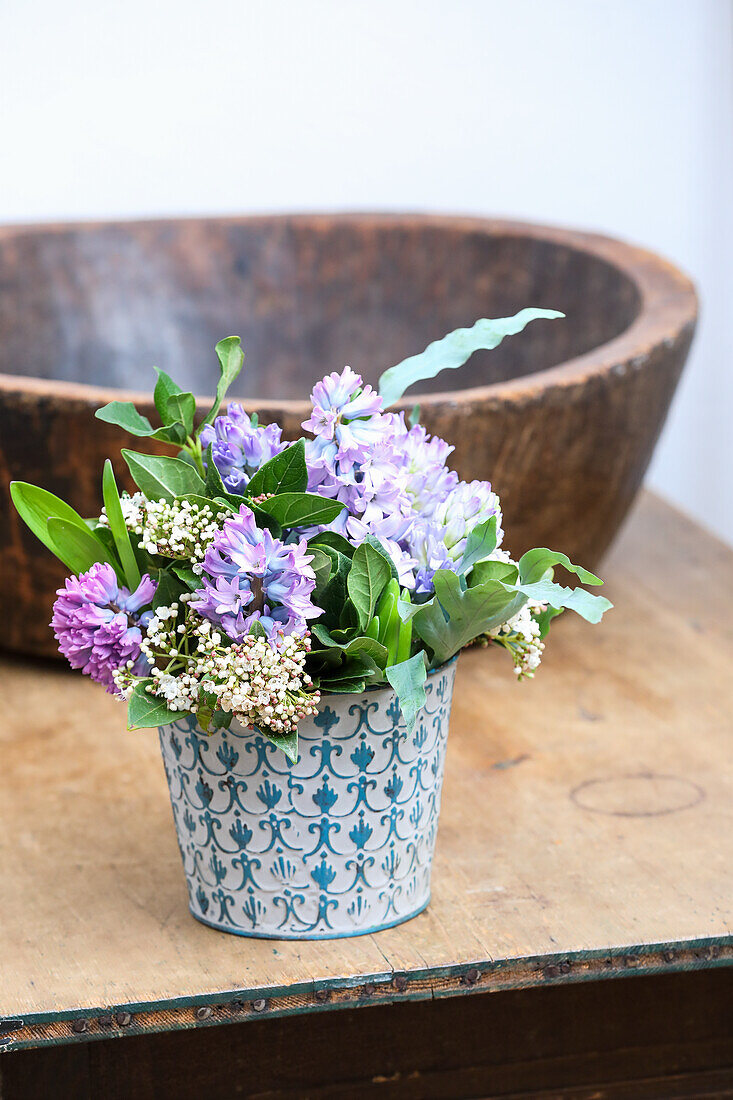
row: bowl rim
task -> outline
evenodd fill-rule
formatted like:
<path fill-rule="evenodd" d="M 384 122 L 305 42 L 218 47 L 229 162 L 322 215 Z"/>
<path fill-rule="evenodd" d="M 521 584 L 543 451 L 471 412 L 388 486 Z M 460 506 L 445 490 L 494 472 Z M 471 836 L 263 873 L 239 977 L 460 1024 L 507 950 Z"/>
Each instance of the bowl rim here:
<path fill-rule="evenodd" d="M 449 407 L 459 413 L 478 403 L 483 405 L 521 403 L 538 399 L 551 387 L 566 388 L 586 384 L 595 377 L 645 366 L 657 346 L 669 347 L 692 336 L 698 315 L 698 297 L 692 280 L 674 264 L 650 250 L 598 233 L 518 220 L 462 215 L 419 213 L 319 213 L 119 219 L 0 225 L 0 244 L 17 236 L 93 231 L 100 228 L 214 222 L 237 224 L 290 223 L 324 229 L 338 223 L 381 228 L 398 225 L 412 227 L 428 226 L 485 235 L 529 237 L 587 253 L 615 268 L 633 284 L 639 296 L 640 308 L 630 325 L 615 337 L 578 356 L 522 376 L 478 386 L 428 393 L 413 392 L 392 406 L 397 410 L 408 409 L 418 403 L 423 411 Z M 29 397 L 55 397 L 96 408 L 112 400 L 127 400 L 148 409 L 152 407 L 151 393 L 77 382 L 0 373 L 0 393 Z M 271 419 L 306 418 L 311 407 L 307 399 L 262 399 L 255 396 L 246 398 L 246 406 L 266 410 Z M 196 398 L 204 404 L 210 397 Z"/>

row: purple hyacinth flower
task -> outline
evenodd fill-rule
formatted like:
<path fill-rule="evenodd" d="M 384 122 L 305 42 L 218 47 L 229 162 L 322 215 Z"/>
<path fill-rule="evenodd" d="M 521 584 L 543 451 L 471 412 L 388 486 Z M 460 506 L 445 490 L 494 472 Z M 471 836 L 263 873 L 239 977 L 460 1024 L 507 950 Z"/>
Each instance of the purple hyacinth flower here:
<path fill-rule="evenodd" d="M 200 437 L 204 452 L 212 444 L 212 458 L 227 491 L 234 493 L 242 493 L 253 475 L 261 466 L 283 450 L 287 445 L 281 438 L 281 428 L 276 424 L 253 427 L 249 416 L 238 403 L 231 403 L 226 414 L 217 417 L 212 425 L 207 425 L 201 430 Z"/>
<path fill-rule="evenodd" d="M 131 661 L 135 675 L 143 675 L 148 669 L 147 660 L 141 655 L 142 627 L 146 617 L 138 612 L 151 603 L 157 584 L 146 573 L 134 593 L 120 586 L 113 568 L 107 563 L 96 563 L 85 573 L 67 578 L 64 588 L 58 590 L 51 624 L 61 652 L 72 666 L 105 686 L 108 693 L 117 694 L 113 678 L 114 671 L 123 668 Z"/>
<path fill-rule="evenodd" d="M 227 518 L 207 552 L 203 564 L 202 585 L 189 605 L 209 621 L 219 626 L 232 641 L 240 641 L 258 621 L 271 641 L 279 631 L 302 635 L 307 628 L 307 620 L 318 616 L 322 611 L 310 601 L 316 581 L 306 540 L 288 544 L 257 528 L 253 512 L 243 504 L 238 513 Z"/>

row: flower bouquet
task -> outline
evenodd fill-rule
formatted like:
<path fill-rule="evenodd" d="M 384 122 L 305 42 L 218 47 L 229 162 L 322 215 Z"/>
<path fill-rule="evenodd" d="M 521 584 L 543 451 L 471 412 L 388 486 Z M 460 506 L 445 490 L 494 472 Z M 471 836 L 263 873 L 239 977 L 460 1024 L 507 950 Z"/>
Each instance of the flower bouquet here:
<path fill-rule="evenodd" d="M 551 619 L 567 607 L 594 623 L 610 605 L 604 598 L 556 583 L 552 571 L 559 564 L 588 585 L 602 582 L 559 552 L 534 548 L 515 561 L 504 548 L 500 499 L 487 481 L 462 482 L 447 463 L 453 447 L 425 431 L 418 414 L 388 411 L 412 384 L 463 363 L 477 348 L 492 348 L 534 319 L 563 316 L 553 311 L 527 309 L 509 319 L 485 320 L 450 334 L 382 375 L 377 392 L 348 367 L 315 384 L 304 438 L 286 443 L 277 424 L 261 425 L 236 402 L 223 411 L 221 401 L 244 364 L 239 337 L 225 338 L 216 347 L 221 373 L 213 405 L 201 419 L 193 396 L 159 370 L 153 397 L 162 425 L 156 428 L 128 402 L 112 401 L 95 415 L 131 434 L 172 445 L 179 453 L 167 457 L 123 449 L 122 453 L 137 492 L 119 494 L 111 462 L 104 464 L 101 516 L 86 520 L 53 494 L 22 482 L 12 483 L 13 502 L 31 530 L 72 571 L 53 606 L 52 628 L 67 661 L 127 703 L 128 728 L 158 727 L 193 916 L 219 929 L 247 935 L 312 938 L 358 934 L 389 926 L 419 913 L 428 903 L 456 656 L 474 644 L 507 651 L 519 680 L 535 674 Z"/>

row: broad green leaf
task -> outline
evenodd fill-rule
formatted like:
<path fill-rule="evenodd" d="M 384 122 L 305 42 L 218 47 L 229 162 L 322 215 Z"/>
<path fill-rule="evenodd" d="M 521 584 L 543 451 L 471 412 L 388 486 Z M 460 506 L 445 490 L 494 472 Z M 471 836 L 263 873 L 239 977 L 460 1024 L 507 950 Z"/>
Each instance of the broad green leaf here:
<path fill-rule="evenodd" d="M 340 650 L 346 659 L 365 656 L 371 659 L 378 668 L 384 669 L 387 659 L 387 649 L 376 640 L 366 636 L 359 636 L 348 640 L 335 637 L 343 632 L 338 630 L 330 632 L 320 623 L 315 623 L 311 628 L 313 635 L 326 647 Z"/>
<path fill-rule="evenodd" d="M 366 682 L 364 678 L 355 677 L 351 677 L 346 679 L 330 681 L 330 679 L 322 680 L 320 686 L 321 692 L 325 694 L 330 693 L 337 694 L 360 694 L 365 690 Z"/>
<path fill-rule="evenodd" d="M 275 746 L 283 751 L 286 756 L 291 762 L 296 763 L 298 759 L 298 737 L 297 730 L 287 733 L 277 733 L 271 732 L 268 728 L 261 726 L 254 726 L 260 733 L 272 742 Z"/>
<path fill-rule="evenodd" d="M 330 523 L 338 517 L 344 509 L 344 505 L 339 502 L 314 494 L 302 492 L 286 492 L 277 494 L 258 505 L 259 509 L 276 519 L 284 529 L 300 526 L 311 526 Z"/>
<path fill-rule="evenodd" d="M 203 424 L 209 424 L 213 422 L 217 415 L 224 397 L 229 387 L 241 371 L 244 359 L 244 355 L 241 348 L 241 339 L 237 336 L 230 336 L 218 342 L 215 349 L 220 365 L 220 377 L 217 386 L 214 404 L 204 420 Z"/>
<path fill-rule="evenodd" d="M 518 568 L 516 564 L 499 560 L 484 560 L 476 563 L 470 573 L 470 585 L 474 586 L 490 580 L 497 580 L 514 585 L 518 578 Z"/>
<path fill-rule="evenodd" d="M 165 701 L 149 693 L 145 689 L 153 684 L 152 678 L 146 678 L 136 682 L 132 695 L 128 702 L 128 717 L 127 724 L 129 730 L 165 726 L 180 719 L 182 713 L 169 710 Z"/>
<path fill-rule="evenodd" d="M 603 581 L 594 574 L 580 566 L 575 566 L 565 554 L 544 548 L 536 548 L 528 551 L 521 557 L 518 564 L 520 580 L 524 583 L 532 583 L 545 578 L 552 568 L 557 564 L 561 565 L 568 571 L 577 575 L 582 583 L 593 585 L 602 585 Z"/>
<path fill-rule="evenodd" d="M 308 475 L 305 457 L 305 440 L 300 439 L 261 466 L 251 479 L 247 487 L 247 495 L 254 498 L 264 493 L 273 494 L 280 494 L 288 492 L 301 493 L 307 489 Z"/>
<path fill-rule="evenodd" d="M 171 603 L 178 600 L 185 586 L 181 579 L 171 571 L 164 569 L 159 572 L 157 579 L 157 587 L 153 598 L 152 605 L 154 609 L 163 606 L 170 606 Z"/>
<path fill-rule="evenodd" d="M 486 559 L 495 550 L 497 542 L 497 518 L 495 515 L 473 528 L 468 537 L 463 557 L 458 569 L 459 574 L 464 575 L 471 571 L 474 565 L 480 561 Z"/>
<path fill-rule="evenodd" d="M 386 585 L 392 577 L 389 560 L 384 552 L 380 552 L 368 542 L 363 542 L 355 551 L 348 576 L 347 583 L 348 593 L 358 613 L 361 626 L 365 628 L 374 614 L 376 605 Z"/>
<path fill-rule="evenodd" d="M 323 591 L 319 604 L 329 617 L 338 621 L 348 596 L 347 579 L 352 562 L 338 551 L 331 550 L 330 555 L 332 562 L 331 578 Z"/>
<path fill-rule="evenodd" d="M 332 531 L 323 531 L 312 537 L 308 542 L 309 547 L 326 547 L 334 549 L 343 554 L 350 559 L 352 559 L 355 551 L 354 545 L 347 540 L 344 536 Z"/>
<path fill-rule="evenodd" d="M 179 392 L 169 396 L 166 403 L 167 415 L 166 423 L 172 424 L 178 422 L 182 423 L 187 436 L 191 435 L 193 428 L 193 424 L 196 405 L 194 395 L 190 392 Z"/>
<path fill-rule="evenodd" d="M 199 589 L 202 585 L 202 580 L 200 576 L 195 573 L 189 566 L 179 564 L 171 566 L 171 570 L 188 589 L 192 591 Z"/>
<path fill-rule="evenodd" d="M 504 622 L 519 611 L 527 601 L 527 597 L 499 581 L 489 581 L 463 590 L 459 576 L 448 570 L 438 570 L 433 578 L 435 596 L 412 616 L 413 629 L 434 652 L 434 664 L 441 664 L 482 633 Z"/>
<path fill-rule="evenodd" d="M 18 513 L 36 537 L 54 554 L 58 556 L 58 549 L 48 533 L 48 520 L 52 518 L 62 519 L 82 529 L 88 530 L 88 526 L 83 518 L 70 506 L 64 501 L 45 489 L 20 481 L 10 482 L 10 491 L 12 500 Z M 70 568 L 65 560 L 60 559 Z"/>
<path fill-rule="evenodd" d="M 420 651 L 406 661 L 389 666 L 385 671 L 386 677 L 396 694 L 402 715 L 409 734 L 414 729 L 419 712 L 426 702 L 425 682 L 427 678 L 427 671 L 424 651 Z"/>
<path fill-rule="evenodd" d="M 544 639 L 548 634 L 551 622 L 554 618 L 564 613 L 563 609 L 553 608 L 548 606 L 542 613 L 534 615 L 540 629 L 540 637 Z"/>
<path fill-rule="evenodd" d="M 314 599 L 316 604 L 318 604 L 318 593 L 323 590 L 330 577 L 331 569 L 331 559 L 328 554 L 318 547 L 313 546 L 309 546 L 309 554 L 312 556 L 311 567 L 315 573 L 316 581 L 314 592 Z"/>
<path fill-rule="evenodd" d="M 122 567 L 127 586 L 132 592 L 140 585 L 141 575 L 134 552 L 128 530 L 125 523 L 111 461 L 107 459 L 105 463 L 102 482 L 104 503 L 109 526 Z"/>
<path fill-rule="evenodd" d="M 88 527 L 82 528 L 64 519 L 52 517 L 48 520 L 48 533 L 54 545 L 56 554 L 74 574 L 84 573 L 95 563 L 106 563 L 112 566 L 120 582 L 125 582 L 119 564 L 104 544 Z"/>
<path fill-rule="evenodd" d="M 170 500 L 188 494 L 205 495 L 205 484 L 194 468 L 179 459 L 139 453 L 123 449 L 122 454 L 139 489 L 151 500 L 165 499 Z"/>
<path fill-rule="evenodd" d="M 185 439 L 187 434 L 182 423 L 174 423 L 158 428 L 153 428 L 148 419 L 137 411 L 134 405 L 130 402 L 112 401 L 95 412 L 95 417 L 103 421 L 120 427 L 130 434 L 139 437 L 148 437 L 172 443 L 182 443 Z"/>
<path fill-rule="evenodd" d="M 182 393 L 181 389 L 166 372 L 165 372 L 154 366 L 154 369 L 157 373 L 157 378 L 154 390 L 154 402 L 158 413 L 164 425 L 172 422 L 168 418 L 169 414 L 168 405 L 168 399 L 171 395 Z M 174 416 L 173 420 L 178 419 Z"/>
<path fill-rule="evenodd" d="M 410 357 L 384 372 L 379 381 L 379 392 L 383 399 L 385 407 L 389 407 L 400 399 L 406 390 L 415 383 L 435 376 L 444 369 L 454 369 L 463 365 L 475 351 L 482 349 L 490 350 L 498 346 L 505 337 L 520 333 L 531 320 L 562 318 L 564 314 L 553 310 L 526 308 L 509 318 L 479 320 L 470 328 L 459 328 L 431 344 L 420 354 Z"/>

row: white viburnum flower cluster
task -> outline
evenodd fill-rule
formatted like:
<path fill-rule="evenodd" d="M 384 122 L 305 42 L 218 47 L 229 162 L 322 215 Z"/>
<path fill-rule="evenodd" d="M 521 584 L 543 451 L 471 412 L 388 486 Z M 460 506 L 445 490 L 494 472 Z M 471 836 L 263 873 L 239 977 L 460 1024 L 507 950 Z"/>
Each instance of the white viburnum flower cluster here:
<path fill-rule="evenodd" d="M 141 493 L 135 493 L 132 497 L 122 494 L 121 505 L 126 525 L 131 532 L 139 537 L 139 546 L 148 553 L 176 559 L 186 559 L 196 563 L 202 562 L 208 547 L 221 526 L 221 514 L 215 507 L 208 504 L 202 505 L 190 500 L 149 500 Z M 108 526 L 107 514 L 103 509 L 99 522 Z"/>
<path fill-rule="evenodd" d="M 478 640 L 479 644 L 486 645 L 495 642 L 507 649 L 513 657 L 515 673 L 518 679 L 532 678 L 541 661 L 544 645 L 540 635 L 540 626 L 535 617 L 546 610 L 546 604 L 528 603 L 514 616 L 506 622 L 489 631 Z"/>
<path fill-rule="evenodd" d="M 309 637 L 279 634 L 272 640 L 250 635 L 233 644 L 207 621 L 174 602 L 168 607 L 159 607 L 148 624 L 141 648 L 151 665 L 149 693 L 164 699 L 170 710 L 186 712 L 221 709 L 246 727 L 257 725 L 277 734 L 294 732 L 300 719 L 316 714 L 320 698 L 304 668 L 310 645 Z"/>

